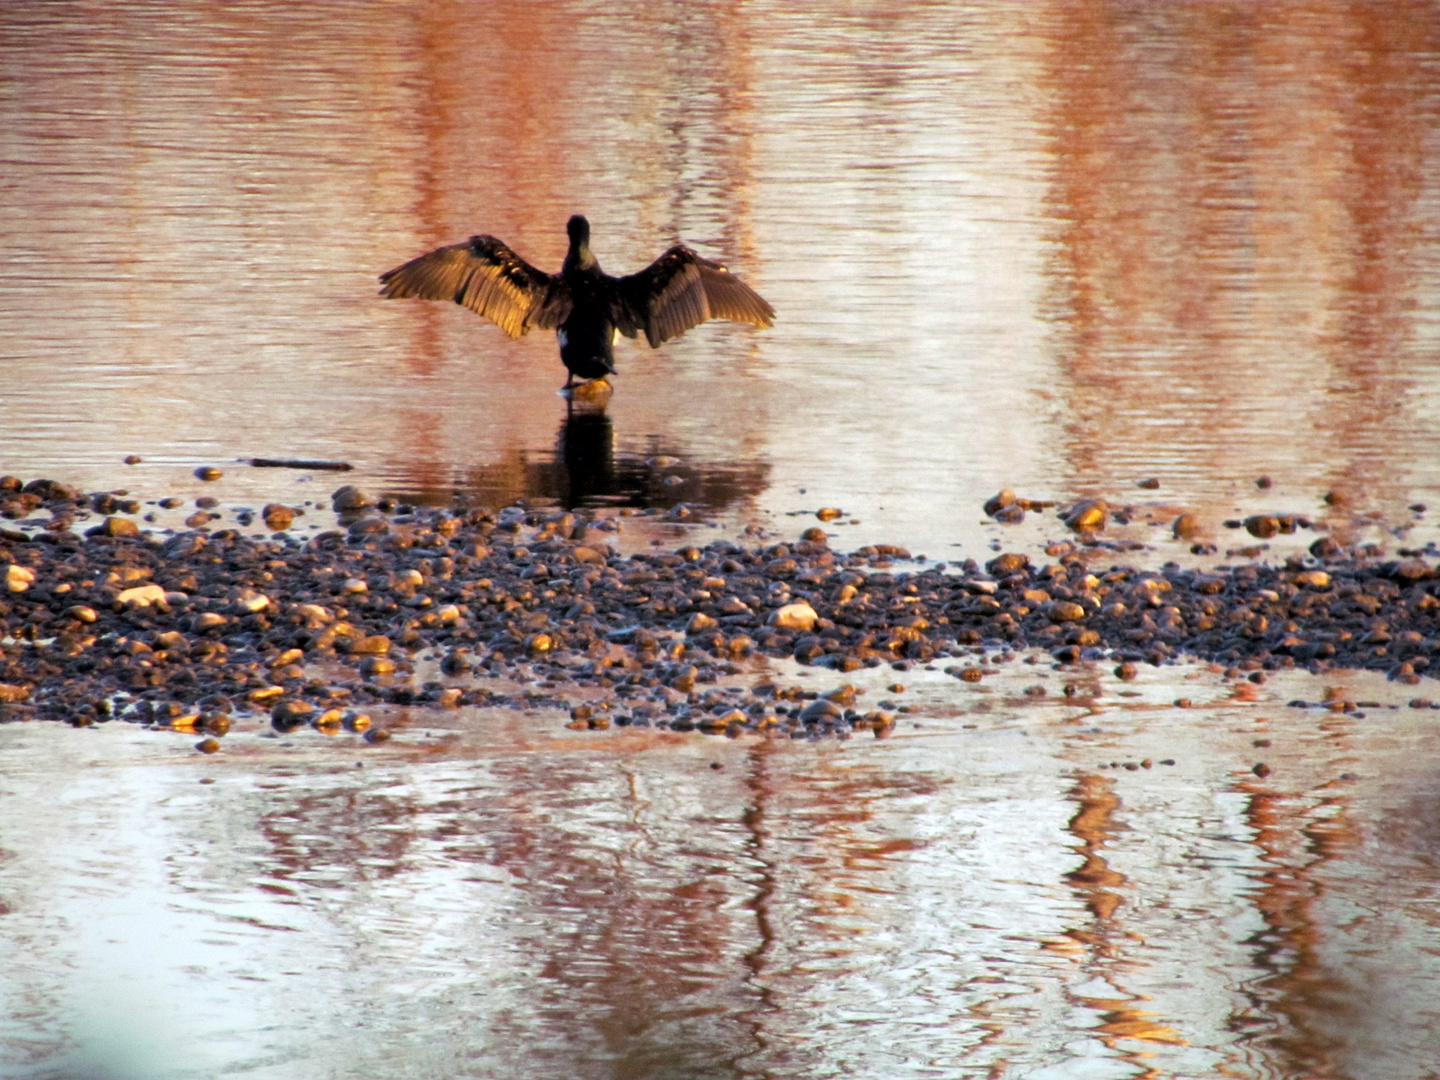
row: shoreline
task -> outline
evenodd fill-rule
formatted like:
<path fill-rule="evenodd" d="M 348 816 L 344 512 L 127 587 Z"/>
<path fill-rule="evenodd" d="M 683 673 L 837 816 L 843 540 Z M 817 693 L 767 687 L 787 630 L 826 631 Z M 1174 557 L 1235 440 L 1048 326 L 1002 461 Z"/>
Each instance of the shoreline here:
<path fill-rule="evenodd" d="M 909 552 L 883 544 L 837 554 L 817 527 L 783 543 L 728 540 L 620 555 L 601 521 L 564 510 L 426 508 L 373 499 L 344 486 L 330 500 L 340 526 L 304 539 L 288 532 L 299 509 L 271 503 L 260 515 L 273 533 L 259 538 L 191 516 L 183 533 L 149 536 L 130 517 L 141 504 L 109 494 L 83 495 L 50 480 L 20 487 L 0 479 L 0 499 L 24 493 L 53 516 L 38 535 L 0 527 L 0 720 L 49 719 L 81 726 L 116 719 L 202 731 L 207 752 L 216 751 L 234 713 L 268 712 L 277 732 L 304 725 L 384 736 L 363 711 L 372 706 L 569 708 L 572 728 L 631 726 L 794 737 L 890 731 L 896 718 L 882 709 L 861 714 L 844 687 L 827 695 L 781 686 L 764 672 L 749 689 L 717 686 L 756 657 L 788 658 L 841 675 L 861 668 L 930 666 L 975 683 L 1027 650 L 1043 649 L 1058 668 L 1113 663 L 1118 676 L 1188 658 L 1225 666 L 1227 675 L 1262 683 L 1270 670 L 1369 668 L 1407 685 L 1420 684 L 1440 643 L 1440 570 L 1420 558 L 1387 559 L 1331 549 L 1329 558 L 1291 556 L 1282 566 L 1144 570 L 1119 564 L 1114 551 L 1077 544 L 1051 545 L 1048 563 L 1006 552 L 985 563 L 907 563 Z M 82 534 L 71 529 L 77 511 L 104 518 Z M 532 684 L 523 692 L 494 688 L 509 681 Z M 417 684 L 416 667 L 439 670 Z"/>

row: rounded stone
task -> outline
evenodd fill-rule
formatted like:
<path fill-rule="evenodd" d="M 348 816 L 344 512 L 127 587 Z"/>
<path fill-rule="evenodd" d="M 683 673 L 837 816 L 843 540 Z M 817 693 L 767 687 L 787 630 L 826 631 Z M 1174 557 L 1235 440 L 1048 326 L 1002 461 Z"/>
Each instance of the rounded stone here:
<path fill-rule="evenodd" d="M 273 532 L 281 532 L 290 528 L 296 515 L 296 509 L 281 504 L 271 503 L 263 508 L 262 513 L 267 529 Z"/>
<path fill-rule="evenodd" d="M 219 468 L 212 466 L 204 466 L 194 470 L 194 475 L 202 481 L 211 482 L 221 479 L 224 473 Z"/>
<path fill-rule="evenodd" d="M 366 657 L 360 666 L 360 673 L 367 678 L 378 678 L 395 674 L 397 667 L 395 662 L 384 656 L 372 656 Z"/>
<path fill-rule="evenodd" d="M 715 628 L 718 624 L 714 618 L 702 612 L 696 612 L 689 620 L 686 627 L 687 633 L 692 635 L 701 633 Z"/>
<path fill-rule="evenodd" d="M 1100 499 L 1086 499 L 1077 503 L 1061 518 L 1068 527 L 1078 533 L 1083 533 L 1103 531 L 1108 521 L 1109 509 L 1107 502 Z"/>
<path fill-rule="evenodd" d="M 1199 520 L 1194 514 L 1185 513 L 1178 516 L 1174 521 L 1172 527 L 1172 534 L 1176 539 L 1188 541 L 1194 539 L 1201 531 L 1201 525 Z"/>
<path fill-rule="evenodd" d="M 135 522 L 126 518 L 114 517 L 107 517 L 101 524 L 86 531 L 86 536 L 104 536 L 122 538 L 129 538 L 138 537 L 140 533 L 140 528 Z"/>
<path fill-rule="evenodd" d="M 1018 500 L 1016 493 L 1010 489 L 1003 489 L 986 501 L 983 508 L 986 514 L 993 517 L 1001 511 L 1016 505 Z"/>
<path fill-rule="evenodd" d="M 1283 528 L 1280 521 L 1276 516 L 1260 514 L 1247 517 L 1243 522 L 1243 526 L 1251 535 L 1261 539 L 1269 539 L 1279 534 Z"/>
<path fill-rule="evenodd" d="M 332 509 L 338 513 L 349 513 L 374 506 L 374 500 L 355 485 L 345 485 L 335 491 L 332 495 Z"/>
<path fill-rule="evenodd" d="M 31 568 L 12 563 L 6 568 L 6 590 L 15 594 L 29 589 L 36 579 L 36 574 Z"/>
<path fill-rule="evenodd" d="M 1029 557 L 1019 553 L 1004 553 L 986 562 L 986 571 L 993 575 L 1009 575 L 1029 567 Z"/>
<path fill-rule="evenodd" d="M 793 630 L 807 633 L 814 629 L 819 616 L 808 602 L 800 601 L 779 607 L 769 618 L 770 625 L 780 629 Z"/>
<path fill-rule="evenodd" d="M 1080 604 L 1068 601 L 1057 601 L 1052 604 L 1049 611 L 1049 615 L 1052 621 L 1056 623 L 1074 622 L 1083 619 L 1086 614 L 1086 609 Z"/>

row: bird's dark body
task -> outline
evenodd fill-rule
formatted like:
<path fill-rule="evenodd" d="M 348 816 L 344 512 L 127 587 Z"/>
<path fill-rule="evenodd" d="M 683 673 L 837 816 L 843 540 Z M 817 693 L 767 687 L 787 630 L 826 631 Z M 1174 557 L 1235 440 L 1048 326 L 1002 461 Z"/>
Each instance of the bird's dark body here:
<path fill-rule="evenodd" d="M 609 316 L 609 305 L 597 263 L 591 272 L 562 270 L 562 278 L 568 282 L 573 305 L 570 315 L 556 330 L 562 363 L 574 377 L 584 380 L 600 378 L 615 372 L 613 346 L 617 331 Z"/>
<path fill-rule="evenodd" d="M 562 360 L 573 379 L 594 380 L 615 372 L 613 344 L 619 333 L 632 338 L 643 332 L 652 348 L 709 318 L 726 318 L 766 328 L 773 323 L 774 309 L 738 277 L 682 245 L 673 246 L 642 272 L 618 278 L 603 273 L 589 246 L 589 223 L 577 214 L 567 224 L 570 246 L 560 273 L 551 275 L 534 268 L 494 236 L 476 235 L 467 242 L 438 249 L 381 275 L 381 296 L 451 299 L 491 319 L 513 338 L 536 328 L 555 328 Z"/>

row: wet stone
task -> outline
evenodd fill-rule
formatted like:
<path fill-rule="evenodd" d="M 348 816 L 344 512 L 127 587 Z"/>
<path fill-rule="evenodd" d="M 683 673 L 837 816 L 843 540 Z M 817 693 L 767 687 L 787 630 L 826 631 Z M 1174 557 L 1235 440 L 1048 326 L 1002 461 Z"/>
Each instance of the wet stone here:
<path fill-rule="evenodd" d="M 1243 527 L 1252 535 L 1261 539 L 1267 539 L 1272 538 L 1281 532 L 1281 523 L 1279 519 L 1270 515 L 1253 515 L 1243 520 Z"/>
<path fill-rule="evenodd" d="M 262 516 L 268 529 L 273 532 L 280 532 L 290 528 L 297 514 L 297 509 L 282 504 L 270 503 L 265 506 L 262 511 Z"/>
<path fill-rule="evenodd" d="M 813 630 L 819 617 L 808 602 L 802 601 L 785 605 L 775 610 L 772 614 L 769 621 L 771 625 L 779 629 L 806 632 Z"/>
<path fill-rule="evenodd" d="M 207 482 L 211 482 L 219 480 L 223 477 L 223 472 L 219 468 L 212 466 L 206 466 L 195 469 L 194 474 L 198 479 Z"/>
<path fill-rule="evenodd" d="M 368 679 L 377 678 L 394 675 L 398 669 L 395 662 L 384 656 L 367 656 L 362 662 L 359 669 L 362 676 Z"/>
<path fill-rule="evenodd" d="M 1089 533 L 1103 531 L 1109 519 L 1110 509 L 1107 503 L 1100 499 L 1087 499 L 1077 503 L 1061 517 L 1067 527 L 1078 533 Z"/>
<path fill-rule="evenodd" d="M 375 506 L 374 500 L 360 489 L 352 485 L 345 485 L 335 491 L 332 495 L 332 509 L 338 513 L 353 513 L 363 509 Z"/>
<path fill-rule="evenodd" d="M 996 575 L 1012 574 L 1028 568 L 1030 561 L 1027 555 L 1016 553 L 1004 553 L 990 560 L 986 565 L 986 570 L 990 573 Z"/>
<path fill-rule="evenodd" d="M 107 517 L 100 525 L 93 527 L 86 532 L 86 536 L 127 537 L 136 537 L 140 535 L 140 528 L 135 522 L 126 518 L 114 517 Z"/>

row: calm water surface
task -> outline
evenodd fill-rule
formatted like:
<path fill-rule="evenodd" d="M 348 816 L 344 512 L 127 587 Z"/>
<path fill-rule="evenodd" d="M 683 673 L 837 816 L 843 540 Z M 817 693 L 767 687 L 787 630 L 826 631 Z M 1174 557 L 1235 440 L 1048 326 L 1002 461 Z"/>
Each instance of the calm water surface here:
<path fill-rule="evenodd" d="M 1210 673 L 1155 672 L 1135 684 L 1087 674 L 1066 699 L 1052 671 L 1025 667 L 975 687 L 917 669 L 901 698 L 914 704 L 893 739 L 824 744 L 714 739 L 642 732 L 569 736 L 556 717 L 480 712 L 387 717 L 397 736 L 383 751 L 308 731 L 280 741 L 254 720 L 233 731 L 216 759 L 194 754 L 191 735 L 12 724 L 0 739 L 4 969 L 0 976 L 6 1075 L 29 1077 L 349 1076 L 758 1077 L 1425 1077 L 1432 1072 L 1440 981 L 1440 815 L 1434 761 L 1436 722 L 1381 678 L 1352 679 L 1347 691 L 1367 703 L 1360 716 L 1285 708 L 1287 696 L 1319 688 L 1303 675 L 1242 695 Z M 860 680 L 877 700 L 893 671 Z"/>
<path fill-rule="evenodd" d="M 1440 500 L 1440 5 L 768 2 L 390 4 L 9 3 L 0 14 L 0 471 L 155 497 L 200 495 L 195 465 L 220 464 L 227 503 L 322 499 L 334 476 L 249 468 L 251 456 L 346 460 L 364 486 L 413 497 L 708 506 L 728 522 L 795 531 L 818 506 L 842 507 L 836 546 L 885 541 L 950 559 L 1055 536 L 1053 516 L 1011 529 L 981 523 L 980 503 L 1002 486 L 1061 502 L 1090 494 L 1149 507 L 1127 534 L 1158 560 L 1182 555 L 1154 521 L 1192 509 L 1224 550 L 1223 519 L 1263 510 L 1305 513 L 1344 536 L 1420 546 L 1438 537 L 1414 504 Z M 978 698 L 949 679 L 919 691 L 918 728 L 891 742 L 821 747 L 642 738 L 550 740 L 557 719 L 461 715 L 446 739 L 411 732 L 389 756 L 237 738 L 218 762 L 136 731 L 8 728 L 0 735 L 0 1061 L 15 1076 L 209 1076 L 1425 1077 L 1439 1061 L 1435 714 L 1403 708 L 1320 722 L 1268 688 L 1260 703 L 1171 711 L 1186 675 L 1168 671 L 1141 701 L 1102 695 L 1101 716 L 1024 698 L 1023 681 Z M 455 305 L 379 301 L 374 275 L 431 247 L 489 231 L 544 268 L 558 265 L 571 212 L 588 214 L 605 268 L 629 273 L 681 238 L 746 276 L 780 312 L 772 331 L 712 323 L 657 351 L 622 342 L 609 410 L 567 415 L 553 335 L 512 340 Z M 1099 765 L 1147 757 L 1179 762 L 1134 772 Z M 1247 771 L 1260 754 L 1280 768 L 1263 782 Z"/>

